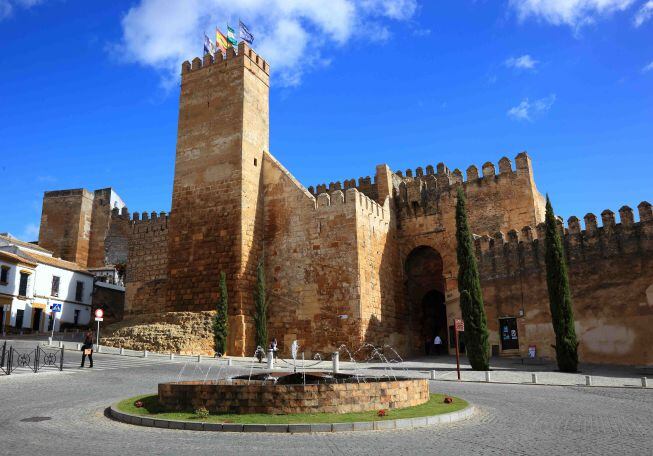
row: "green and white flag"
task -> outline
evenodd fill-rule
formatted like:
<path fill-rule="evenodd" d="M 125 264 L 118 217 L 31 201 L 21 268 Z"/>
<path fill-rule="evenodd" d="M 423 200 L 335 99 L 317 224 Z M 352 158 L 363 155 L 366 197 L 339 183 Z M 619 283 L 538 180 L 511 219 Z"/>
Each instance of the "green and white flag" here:
<path fill-rule="evenodd" d="M 227 39 L 233 46 L 237 46 L 237 41 L 235 37 L 235 31 L 229 26 L 227 26 Z"/>

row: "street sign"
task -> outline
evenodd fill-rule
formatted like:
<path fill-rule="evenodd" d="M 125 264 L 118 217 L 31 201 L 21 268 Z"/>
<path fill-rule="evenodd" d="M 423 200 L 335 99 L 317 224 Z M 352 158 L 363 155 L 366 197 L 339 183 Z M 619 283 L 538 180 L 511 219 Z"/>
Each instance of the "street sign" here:
<path fill-rule="evenodd" d="M 104 312 L 102 309 L 98 308 L 95 312 L 95 321 L 97 322 L 96 343 L 99 348 L 100 322 L 104 320 L 103 319 Z"/>
<path fill-rule="evenodd" d="M 455 347 L 456 356 L 457 372 L 457 377 L 460 382 L 461 377 L 460 374 L 459 351 L 459 344 L 458 333 L 464 331 L 464 321 L 461 319 L 454 319 L 454 325 Z"/>
<path fill-rule="evenodd" d="M 53 312 L 61 312 L 62 308 L 62 304 L 60 303 L 55 303 L 50 306 L 50 310 Z"/>

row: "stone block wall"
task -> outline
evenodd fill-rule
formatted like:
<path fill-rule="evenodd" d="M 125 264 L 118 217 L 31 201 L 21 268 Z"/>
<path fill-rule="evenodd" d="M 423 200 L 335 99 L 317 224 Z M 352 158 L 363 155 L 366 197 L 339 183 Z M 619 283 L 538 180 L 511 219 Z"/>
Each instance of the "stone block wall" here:
<path fill-rule="evenodd" d="M 213 414 L 238 414 L 255 413 L 278 414 L 315 413 L 347 413 L 374 410 L 404 408 L 423 404 L 429 400 L 428 380 L 423 379 L 408 379 L 392 381 L 374 381 L 332 384 L 283 385 L 261 384 L 255 381 L 241 380 L 210 382 L 187 382 L 161 383 L 158 387 L 159 402 L 167 411 L 190 411 L 203 407 Z"/>
<path fill-rule="evenodd" d="M 125 316 L 129 317 L 134 315 L 161 312 L 167 310 L 166 297 L 168 280 L 167 276 L 168 256 L 168 231 L 169 217 L 165 212 L 160 213 L 152 212 L 151 214 L 143 213 L 142 217 L 136 213 L 130 224 L 131 228 L 128 245 L 128 254 L 129 260 L 127 265 L 125 282 L 126 290 Z"/>
<path fill-rule="evenodd" d="M 253 322 L 253 289 L 256 279 L 256 267 L 261 259 L 263 211 L 260 187 L 263 151 L 268 149 L 269 127 L 269 65 L 242 42 L 237 55 L 232 47 L 224 60 L 221 53 L 182 64 L 182 75 L 177 146 L 170 226 L 167 307 L 178 311 L 189 310 L 198 311 L 212 309 L 219 295 L 217 276 L 226 272 L 230 296 L 229 320 L 230 326 L 229 344 L 234 352 L 244 355 L 254 353 Z"/>
<path fill-rule="evenodd" d="M 280 349 L 288 353 L 291 342 L 296 339 L 308 356 L 317 351 L 328 352 L 343 344 L 353 347 L 360 346 L 360 292 L 356 236 L 356 203 L 359 193 L 354 189 L 348 190 L 347 197 L 340 191 L 331 196 L 324 194 L 315 199 L 294 177 L 269 154 L 264 154 L 265 256 L 269 296 L 269 336 L 277 338 L 281 345 Z"/>
<path fill-rule="evenodd" d="M 616 223 L 612 211 L 603 211 L 603 226 L 599 227 L 593 214 L 585 216 L 585 229 L 581 230 L 577 217 L 570 217 L 568 229 L 560 228 L 564 235 L 565 250 L 568 260 L 577 336 L 579 340 L 579 355 L 581 362 L 650 365 L 653 361 L 653 334 L 650 329 L 653 324 L 653 220 L 649 203 L 639 205 L 640 221 L 635 224 L 632 210 L 624 206 L 621 210 L 621 223 Z M 516 317 L 518 322 L 519 352 L 523 357 L 527 355 L 529 345 L 536 345 L 538 355 L 555 359 L 555 352 L 552 346 L 555 342 L 549 307 L 544 258 L 544 226 L 526 227 L 518 232 L 498 233 L 492 237 L 485 235 L 476 240 L 484 297 L 492 344 L 499 345 L 498 319 L 502 317 Z"/>
<path fill-rule="evenodd" d="M 54 255 L 68 261 L 77 262 L 81 267 L 86 267 L 88 263 L 89 248 L 93 207 L 93 194 L 84 189 L 74 189 L 70 190 L 52 191 L 44 194 L 39 234 L 39 246 L 52 251 Z"/>

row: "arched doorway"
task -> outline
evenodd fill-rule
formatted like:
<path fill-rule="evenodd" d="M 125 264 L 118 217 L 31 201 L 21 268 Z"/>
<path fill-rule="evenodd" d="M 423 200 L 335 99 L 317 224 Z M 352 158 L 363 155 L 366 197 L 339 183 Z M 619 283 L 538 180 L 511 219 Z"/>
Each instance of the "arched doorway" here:
<path fill-rule="evenodd" d="M 445 301 L 445 283 L 443 275 L 443 261 L 441 255 L 434 249 L 428 246 L 421 246 L 412 250 L 405 261 L 406 290 L 409 307 L 409 328 L 414 353 L 424 353 L 426 341 L 432 342 L 437 334 L 443 341 L 442 352 L 446 354 L 446 348 L 448 343 L 447 316 Z"/>

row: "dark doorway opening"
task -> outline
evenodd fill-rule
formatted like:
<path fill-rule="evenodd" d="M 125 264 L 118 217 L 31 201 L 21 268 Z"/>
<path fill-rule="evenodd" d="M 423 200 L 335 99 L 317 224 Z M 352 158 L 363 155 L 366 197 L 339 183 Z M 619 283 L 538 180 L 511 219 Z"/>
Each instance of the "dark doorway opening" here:
<path fill-rule="evenodd" d="M 445 301 L 445 283 L 443 275 L 443 263 L 441 255 L 433 248 L 426 246 L 421 246 L 414 249 L 408 256 L 405 263 L 406 283 L 406 290 L 409 309 L 409 329 L 414 353 L 423 352 L 426 347 L 426 354 L 436 354 L 436 348 L 434 342 L 436 336 L 440 337 L 442 344 L 439 349 L 440 354 L 447 354 L 447 315 Z"/>
<path fill-rule="evenodd" d="M 433 354 L 445 354 L 447 341 L 447 317 L 444 296 L 440 291 L 434 290 L 426 293 L 422 301 L 422 313 L 423 317 L 422 324 L 422 334 L 429 338 L 433 345 L 436 336 L 439 336 L 442 342 L 442 347 L 432 347 L 439 350 L 434 351 Z"/>
<path fill-rule="evenodd" d="M 15 322 L 15 327 L 18 328 L 22 328 L 23 326 L 24 312 L 24 310 L 20 309 L 18 309 L 16 313 Z"/>
<path fill-rule="evenodd" d="M 517 326 L 517 322 L 516 318 L 501 318 L 499 320 L 501 343 L 501 350 L 515 350 L 519 349 L 518 331 Z"/>
<path fill-rule="evenodd" d="M 40 326 L 42 313 L 42 309 L 34 309 L 34 311 L 32 317 L 32 329 L 36 331 L 40 331 Z"/>

